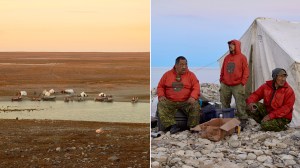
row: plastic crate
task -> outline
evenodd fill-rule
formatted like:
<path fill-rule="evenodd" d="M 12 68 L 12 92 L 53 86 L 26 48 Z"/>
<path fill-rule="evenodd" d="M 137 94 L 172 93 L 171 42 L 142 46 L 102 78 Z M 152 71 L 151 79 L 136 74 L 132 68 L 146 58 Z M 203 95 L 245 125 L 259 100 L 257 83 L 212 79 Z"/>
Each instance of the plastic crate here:
<path fill-rule="evenodd" d="M 185 130 L 188 129 L 187 125 L 188 119 L 187 115 L 182 112 L 181 110 L 177 110 L 176 114 L 175 115 L 176 124 L 181 130 Z"/>
<path fill-rule="evenodd" d="M 188 129 L 187 124 L 188 117 L 187 119 L 187 117 L 182 111 L 178 110 L 177 111 L 175 115 L 176 124 L 181 130 L 185 130 Z M 165 128 L 161 122 L 160 118 L 157 112 L 158 119 L 157 122 L 158 127 L 158 131 L 165 131 L 166 128 Z"/>
<path fill-rule="evenodd" d="M 235 114 L 234 115 L 235 109 L 236 108 L 228 108 L 224 109 L 216 109 L 216 118 L 234 118 Z"/>
<path fill-rule="evenodd" d="M 188 128 L 187 126 L 188 118 L 186 114 L 180 110 L 177 110 L 176 114 L 175 115 L 176 125 L 182 130 L 187 130 Z M 156 111 L 157 124 L 159 132 L 160 131 L 165 131 L 166 128 L 163 126 L 160 120 L 160 118 L 158 114 L 158 111 Z M 200 99 L 199 98 L 199 103 L 201 107 L 205 106 L 210 105 L 209 102 L 210 101 L 204 101 Z M 201 122 L 201 111 L 200 113 L 200 124 Z M 215 118 L 216 118 L 216 116 L 212 117 Z"/>
<path fill-rule="evenodd" d="M 218 109 L 216 109 L 214 105 L 208 105 L 204 107 L 203 106 L 200 121 L 200 123 L 203 123 L 209 121 L 214 118 L 234 118 L 234 116 L 235 108 Z"/>

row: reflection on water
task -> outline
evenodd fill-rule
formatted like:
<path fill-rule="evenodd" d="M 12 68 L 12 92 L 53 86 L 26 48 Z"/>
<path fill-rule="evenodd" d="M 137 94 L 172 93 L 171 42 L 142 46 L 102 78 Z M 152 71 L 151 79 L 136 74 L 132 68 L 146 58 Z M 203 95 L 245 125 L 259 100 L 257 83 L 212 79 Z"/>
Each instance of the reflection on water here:
<path fill-rule="evenodd" d="M 26 101 L 16 102 L 2 101 L 0 104 L 0 118 L 5 119 L 14 119 L 17 117 L 20 119 L 43 119 L 66 120 L 93 121 L 110 122 L 119 122 L 142 123 L 149 123 L 150 119 L 149 118 L 150 103 L 139 103 L 133 104 L 129 102 L 117 102 L 109 103 L 89 101 L 79 102 L 72 102 L 66 103 L 62 101 L 48 102 L 43 101 L 39 102 Z"/>

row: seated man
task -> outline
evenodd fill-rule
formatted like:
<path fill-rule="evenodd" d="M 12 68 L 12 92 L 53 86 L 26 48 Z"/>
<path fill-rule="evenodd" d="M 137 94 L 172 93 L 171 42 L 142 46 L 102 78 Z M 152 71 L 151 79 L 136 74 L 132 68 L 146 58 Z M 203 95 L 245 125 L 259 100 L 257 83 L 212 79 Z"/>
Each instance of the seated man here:
<path fill-rule="evenodd" d="M 281 68 L 277 68 L 272 71 L 272 76 L 273 80 L 268 81 L 257 89 L 255 92 L 250 95 L 246 101 L 248 108 L 247 112 L 249 116 L 261 124 L 262 130 L 267 131 L 279 131 L 286 130 L 287 124 L 291 122 L 292 116 L 293 106 L 295 102 L 295 95 L 293 90 L 290 86 L 286 81 L 287 76 L 288 76 L 285 70 Z M 263 104 L 258 102 L 262 99 L 264 100 Z"/>
<path fill-rule="evenodd" d="M 188 70 L 186 57 L 180 56 L 176 58 L 175 65 L 172 69 L 166 72 L 161 78 L 157 88 L 157 93 L 159 102 L 158 103 L 158 112 L 160 119 L 162 123 L 165 128 L 170 129 L 170 133 L 173 134 L 181 130 L 177 127 L 175 117 L 176 111 L 180 109 L 188 116 L 188 127 L 191 128 L 199 124 L 200 114 L 199 116 L 200 106 L 198 101 L 200 94 L 200 85 L 198 80 L 194 73 Z"/>

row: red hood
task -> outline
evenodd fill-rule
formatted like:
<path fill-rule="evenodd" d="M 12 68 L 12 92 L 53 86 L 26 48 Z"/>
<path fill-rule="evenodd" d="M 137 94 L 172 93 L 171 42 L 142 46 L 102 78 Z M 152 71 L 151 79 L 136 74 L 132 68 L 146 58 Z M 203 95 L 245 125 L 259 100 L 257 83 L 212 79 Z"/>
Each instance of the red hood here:
<path fill-rule="evenodd" d="M 236 44 L 235 45 L 235 54 L 233 55 L 235 55 L 241 54 L 241 42 L 237 40 L 236 41 L 235 39 L 230 41 L 229 40 L 228 45 L 232 43 Z"/>

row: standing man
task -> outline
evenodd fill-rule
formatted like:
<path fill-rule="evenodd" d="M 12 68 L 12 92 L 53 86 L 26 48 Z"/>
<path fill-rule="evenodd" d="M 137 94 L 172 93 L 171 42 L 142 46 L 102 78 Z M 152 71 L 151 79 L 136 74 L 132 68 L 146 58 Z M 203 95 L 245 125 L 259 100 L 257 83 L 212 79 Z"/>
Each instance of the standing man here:
<path fill-rule="evenodd" d="M 290 86 L 286 81 L 287 76 L 288 76 L 285 70 L 281 68 L 275 68 L 272 72 L 272 76 L 273 80 L 268 81 L 264 84 L 260 86 L 257 90 L 250 95 L 246 101 L 248 106 L 248 114 L 256 121 L 261 124 L 261 129 L 265 131 L 281 131 L 287 129 L 287 125 L 291 122 L 294 103 L 295 103 L 295 94 L 293 90 Z M 263 104 L 259 102 L 263 98 Z"/>
<path fill-rule="evenodd" d="M 200 115 L 199 114 L 200 110 L 200 106 L 198 101 L 200 94 L 200 85 L 198 80 L 194 73 L 188 70 L 187 61 L 185 57 L 181 56 L 176 58 L 175 65 L 172 69 L 166 72 L 161 78 L 157 88 L 157 93 L 159 102 L 158 103 L 158 112 L 160 119 L 162 123 L 165 128 L 170 129 L 170 133 L 174 134 L 181 130 L 176 124 L 175 115 L 177 110 L 182 110 L 188 117 L 188 122 L 187 124 L 189 128 L 194 127 L 199 124 Z"/>
<path fill-rule="evenodd" d="M 228 42 L 230 52 L 225 58 L 221 69 L 220 78 L 221 87 L 220 88 L 220 98 L 223 108 L 230 108 L 231 99 L 233 94 L 235 99 L 237 110 L 237 116 L 241 121 L 241 127 L 244 128 L 248 117 L 246 113 L 245 90 L 245 86 L 247 82 L 249 75 L 249 71 L 248 66 L 247 59 L 241 52 L 241 45 L 240 41 L 236 40 L 232 40 Z"/>

